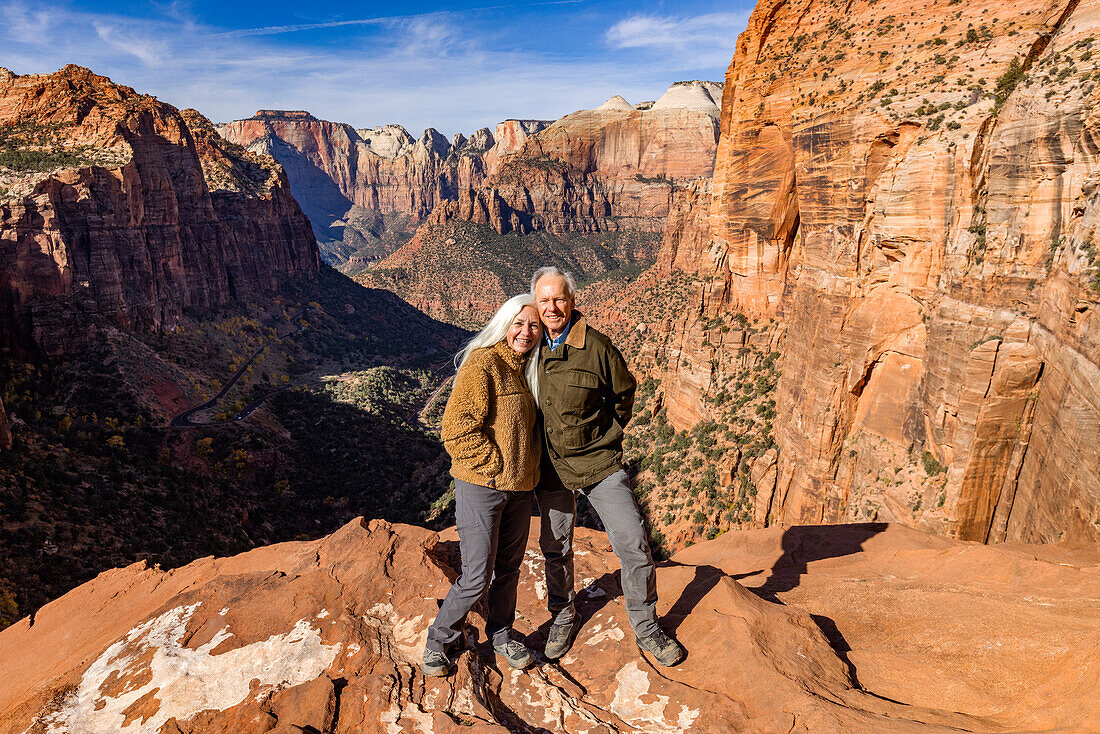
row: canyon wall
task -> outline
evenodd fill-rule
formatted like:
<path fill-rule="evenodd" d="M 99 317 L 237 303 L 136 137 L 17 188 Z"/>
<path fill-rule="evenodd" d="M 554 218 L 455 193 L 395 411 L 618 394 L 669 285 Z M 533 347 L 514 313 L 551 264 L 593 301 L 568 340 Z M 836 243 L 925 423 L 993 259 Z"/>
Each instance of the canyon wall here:
<path fill-rule="evenodd" d="M 366 129 L 316 119 L 307 112 L 261 110 L 252 117 L 217 127 L 225 139 L 276 158 L 286 169 L 295 194 L 302 203 L 331 261 L 354 269 L 396 251 L 425 219 L 431 227 L 457 220 L 489 225 L 499 234 L 541 230 L 554 233 L 635 230 L 657 233 L 663 228 L 675 186 L 710 177 L 717 143 L 721 85 L 713 82 L 676 82 L 659 100 L 632 105 L 618 95 L 594 110 L 581 110 L 555 121 L 510 120 L 449 141 L 430 127 L 416 140 L 398 124 Z M 403 231 L 404 237 L 393 237 L 393 230 Z"/>
<path fill-rule="evenodd" d="M 659 232 L 663 228 L 675 188 L 711 176 L 718 135 L 718 120 L 721 85 L 710 81 L 675 82 L 658 100 L 633 106 L 617 95 L 595 109 L 572 112 L 531 137 L 512 155 L 504 158 L 479 189 L 462 192 L 459 198 L 436 208 L 429 221 L 435 224 L 457 219 L 489 224 L 499 233 L 545 230 L 554 233 L 615 231 L 625 229 Z"/>
<path fill-rule="evenodd" d="M 370 129 L 355 129 L 351 125 L 320 120 L 303 111 L 260 110 L 250 118 L 218 126 L 222 136 L 257 153 L 271 155 L 285 167 L 292 188 L 313 223 L 317 235 L 324 240 L 348 240 L 348 229 L 362 228 L 366 234 L 382 235 L 381 229 L 396 226 L 413 229 L 440 203 L 456 199 L 461 192 L 478 188 L 503 158 L 515 152 L 528 136 L 549 124 L 533 120 L 508 120 L 497 125 L 495 132 L 483 127 L 468 138 L 460 133 L 450 141 L 430 127 L 416 140 L 400 125 L 386 125 Z M 360 223 L 372 215 L 386 220 Z"/>
<path fill-rule="evenodd" d="M 756 523 L 800 524 L 875 519 L 899 520 L 969 540 L 1100 540 L 1100 256 L 1096 245 L 1100 183 L 1100 6 L 1071 0 L 1013 4 L 940 2 L 909 13 L 883 3 L 766 0 L 756 6 L 727 73 L 721 112 L 721 132 L 712 187 L 673 215 L 657 268 L 697 277 L 693 306 L 661 343 L 663 398 L 674 427 L 687 428 L 718 413 L 711 399 L 743 364 L 746 331 L 714 328 L 738 314 L 779 350 L 771 474 L 754 488 Z"/>
<path fill-rule="evenodd" d="M 19 76 L 0 68 L 0 126 L 5 154 L 0 174 L 0 345 L 58 355 L 86 341 L 89 323 L 103 319 L 123 327 L 147 330 L 171 328 L 186 309 L 207 310 L 276 286 L 282 278 L 319 269 L 319 256 L 309 223 L 290 194 L 284 171 L 270 158 L 248 154 L 220 140 L 210 123 L 193 110 L 181 111 L 72 64 L 53 74 Z"/>

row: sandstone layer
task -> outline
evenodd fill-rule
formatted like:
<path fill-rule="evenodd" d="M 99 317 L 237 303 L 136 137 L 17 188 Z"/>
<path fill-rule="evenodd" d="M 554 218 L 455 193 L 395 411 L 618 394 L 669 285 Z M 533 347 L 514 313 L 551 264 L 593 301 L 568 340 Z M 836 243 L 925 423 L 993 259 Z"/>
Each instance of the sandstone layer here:
<path fill-rule="evenodd" d="M 696 546 L 659 570 L 662 622 L 686 645 L 689 658 L 673 669 L 656 668 L 631 641 L 612 554 L 603 535 L 580 528 L 576 544 L 582 628 L 572 651 L 557 665 L 540 661 L 528 672 L 512 671 L 493 655 L 472 625 L 454 678 L 425 680 L 418 669 L 427 627 L 457 570 L 457 543 L 453 529 L 440 536 L 420 528 L 357 520 L 325 539 L 268 546 L 231 558 L 206 558 L 169 572 L 139 564 L 105 573 L 0 633 L 0 730 L 4 732 L 357 732 L 398 731 L 725 732 L 810 732 L 1085 731 L 1097 721 L 1100 626 L 1090 603 L 1100 592 L 1096 549 L 981 547 L 881 524 L 730 533 L 715 542 Z M 547 619 L 541 561 L 533 531 L 521 583 L 517 630 L 535 642 L 545 636 L 535 627 Z"/>
<path fill-rule="evenodd" d="M 526 136 L 509 135 L 498 125 L 496 145 L 486 153 L 486 177 L 481 186 L 460 191 L 456 199 L 441 202 L 405 245 L 355 274 L 358 282 L 389 290 L 436 318 L 469 327 L 481 327 L 503 299 L 527 289 L 530 274 L 541 265 L 554 264 L 573 272 L 581 281 L 629 279 L 654 262 L 667 217 L 684 191 L 709 181 L 717 142 L 720 84 L 695 81 L 675 83 L 659 100 L 632 106 L 618 95 L 595 109 L 578 111 Z"/>
<path fill-rule="evenodd" d="M 657 271 L 698 277 L 690 308 L 670 334 L 658 336 L 648 368 L 663 380 L 662 400 L 676 429 L 722 416 L 717 403 L 730 380 L 744 374 L 748 332 L 779 350 L 772 464 L 748 495 L 756 523 L 798 524 L 876 519 L 900 520 L 968 540 L 1100 540 L 1100 267 L 1096 231 L 1100 210 L 1100 53 L 1100 9 L 1093 2 L 935 3 L 910 14 L 884 3 L 766 0 L 758 5 L 740 39 L 724 85 L 720 137 L 711 191 L 685 192 L 670 218 Z M 752 450 L 741 472 L 754 474 L 767 446 Z M 758 326 L 749 330 L 730 324 L 733 316 Z"/>
<path fill-rule="evenodd" d="M 675 187 L 710 177 L 718 135 L 720 83 L 693 81 L 676 83 L 654 103 L 633 107 L 618 95 L 595 109 L 575 112 L 560 119 L 531 137 L 511 156 L 500 161 L 498 170 L 488 177 L 481 188 L 461 192 L 458 199 L 436 208 L 429 221 L 436 224 L 456 219 L 488 224 L 499 233 L 545 230 L 555 233 L 614 231 L 626 228 L 658 232 L 663 228 Z"/>
<path fill-rule="evenodd" d="M 85 342 L 89 322 L 108 321 L 125 328 L 151 330 L 172 328 L 185 309 L 204 310 L 274 288 L 283 277 L 318 270 L 318 250 L 308 222 L 291 195 L 283 170 L 270 158 L 248 154 L 225 143 L 198 112 L 182 111 L 72 64 L 53 74 L 18 76 L 0 68 L 0 127 L 5 155 L 0 172 L 0 345 L 54 355 Z"/>
<path fill-rule="evenodd" d="M 530 120 L 509 120 L 498 124 L 494 133 L 483 127 L 468 138 L 460 134 L 450 141 L 431 127 L 416 140 L 400 125 L 386 125 L 371 129 L 356 129 L 347 124 L 318 120 L 307 112 L 260 110 L 253 117 L 218 126 L 225 139 L 276 158 L 287 171 L 291 187 L 313 223 L 317 235 L 324 240 L 346 241 L 367 230 L 356 222 L 356 209 L 382 217 L 381 228 L 414 228 L 440 203 L 456 199 L 460 192 L 479 187 L 505 156 L 513 154 L 528 136 L 546 126 L 546 122 Z M 386 255 L 390 249 L 359 254 L 359 258 Z M 367 233 L 382 236 L 381 230 Z"/>

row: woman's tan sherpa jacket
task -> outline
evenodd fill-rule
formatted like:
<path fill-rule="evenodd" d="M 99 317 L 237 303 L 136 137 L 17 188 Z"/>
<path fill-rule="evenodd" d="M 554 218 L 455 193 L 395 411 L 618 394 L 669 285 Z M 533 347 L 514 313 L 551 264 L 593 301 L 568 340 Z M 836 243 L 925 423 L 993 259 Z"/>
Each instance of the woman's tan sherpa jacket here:
<path fill-rule="evenodd" d="M 536 405 L 527 384 L 524 372 L 527 356 L 518 354 L 502 341 L 493 346 L 474 350 L 458 373 L 443 416 L 441 436 L 446 450 L 452 458 L 451 475 L 457 479 L 503 491 L 530 491 L 538 481 L 541 443 L 536 433 Z"/>

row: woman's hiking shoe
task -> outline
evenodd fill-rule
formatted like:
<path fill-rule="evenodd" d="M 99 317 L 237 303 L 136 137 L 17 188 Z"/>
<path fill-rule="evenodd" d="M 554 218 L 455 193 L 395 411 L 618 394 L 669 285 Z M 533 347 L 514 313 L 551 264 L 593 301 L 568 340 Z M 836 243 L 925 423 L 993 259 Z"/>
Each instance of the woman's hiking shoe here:
<path fill-rule="evenodd" d="M 422 671 L 425 676 L 436 677 L 444 677 L 448 676 L 453 672 L 454 664 L 446 654 L 425 648 L 423 656 L 422 667 Z"/>
<path fill-rule="evenodd" d="M 533 664 L 534 660 L 527 646 L 520 642 L 515 640 L 509 640 L 508 642 L 498 645 L 494 645 L 494 651 L 505 658 L 510 666 L 514 669 L 521 670 L 528 668 Z"/>
<path fill-rule="evenodd" d="M 544 651 L 545 658 L 552 660 L 560 660 L 569 650 L 581 625 L 579 618 L 575 617 L 571 621 L 564 624 L 553 624 L 550 628 L 547 642 Z"/>
<path fill-rule="evenodd" d="M 666 635 L 662 630 L 658 630 L 644 637 L 636 637 L 636 643 L 642 649 L 652 654 L 660 664 L 667 667 L 675 665 L 683 660 L 685 656 L 685 651 L 677 642 Z"/>

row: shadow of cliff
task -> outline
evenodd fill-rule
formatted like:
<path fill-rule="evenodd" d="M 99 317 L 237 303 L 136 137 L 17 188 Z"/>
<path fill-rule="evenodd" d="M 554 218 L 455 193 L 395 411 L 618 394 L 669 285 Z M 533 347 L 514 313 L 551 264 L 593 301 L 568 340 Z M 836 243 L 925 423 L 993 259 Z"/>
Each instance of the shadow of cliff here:
<path fill-rule="evenodd" d="M 859 523 L 846 525 L 794 526 L 785 529 L 782 541 L 783 554 L 773 565 L 769 576 L 761 586 L 749 589 L 762 598 L 775 603 L 782 603 L 776 595 L 796 588 L 811 562 L 850 555 L 860 552 L 868 539 L 886 530 L 887 523 Z"/>

